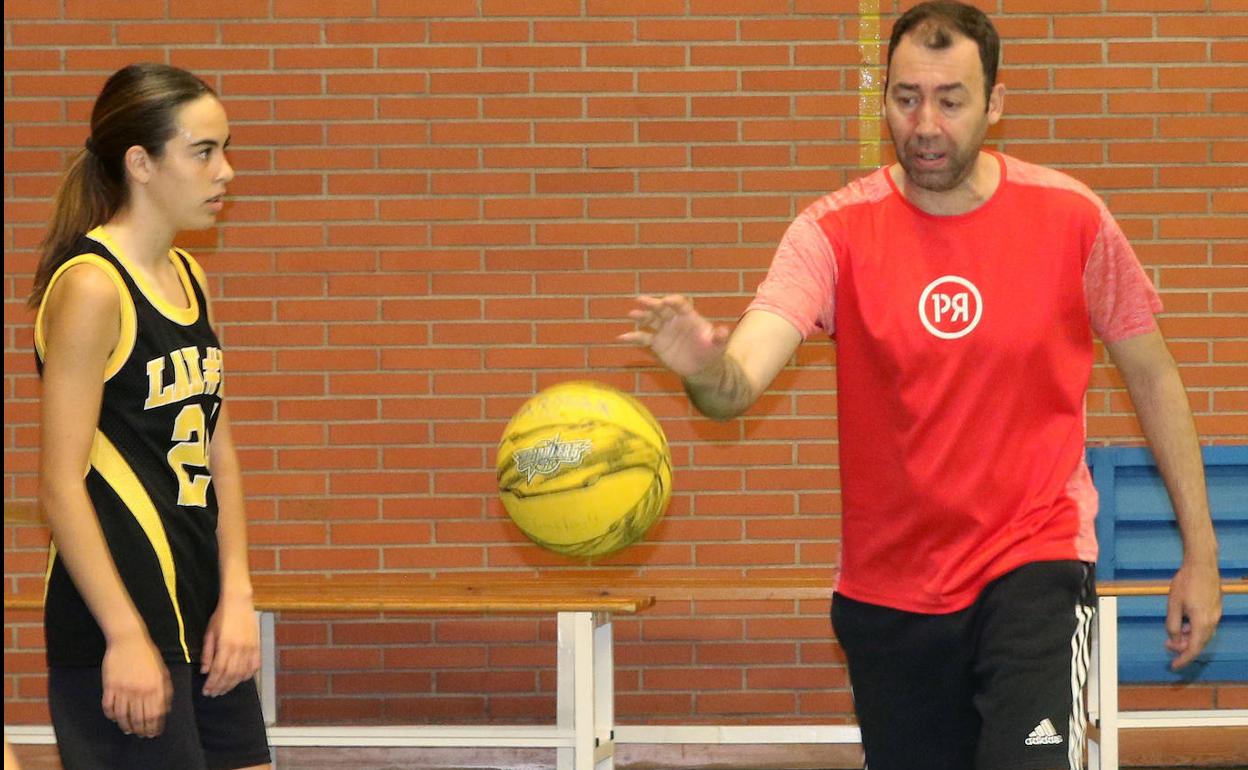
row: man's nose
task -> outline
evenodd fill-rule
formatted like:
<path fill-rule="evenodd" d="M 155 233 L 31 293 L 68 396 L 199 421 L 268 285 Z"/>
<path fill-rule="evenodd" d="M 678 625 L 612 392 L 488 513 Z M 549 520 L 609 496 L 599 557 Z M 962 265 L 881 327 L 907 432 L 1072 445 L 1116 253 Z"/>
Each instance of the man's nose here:
<path fill-rule="evenodd" d="M 938 123 L 939 115 L 934 105 L 927 101 L 923 101 L 916 110 L 915 115 L 915 130 L 920 134 L 930 134 L 935 133 L 938 129 Z"/>

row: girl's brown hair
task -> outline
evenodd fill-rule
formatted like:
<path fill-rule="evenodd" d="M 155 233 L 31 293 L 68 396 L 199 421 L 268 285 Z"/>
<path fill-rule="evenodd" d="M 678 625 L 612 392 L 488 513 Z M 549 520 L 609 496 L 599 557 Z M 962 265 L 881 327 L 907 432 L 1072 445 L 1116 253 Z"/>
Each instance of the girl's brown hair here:
<path fill-rule="evenodd" d="M 38 307 L 49 281 L 60 265 L 73 256 L 77 240 L 86 232 L 109 221 L 127 202 L 129 193 L 125 165 L 125 154 L 132 146 L 141 146 L 153 157 L 160 158 L 166 144 L 177 131 L 176 115 L 182 106 L 204 95 L 216 95 L 207 84 L 187 71 L 164 64 L 145 63 L 130 65 L 116 72 L 108 79 L 95 102 L 91 118 L 89 137 L 68 168 L 56 196 L 53 216 L 40 249 L 41 255 L 29 301 L 30 307 Z"/>

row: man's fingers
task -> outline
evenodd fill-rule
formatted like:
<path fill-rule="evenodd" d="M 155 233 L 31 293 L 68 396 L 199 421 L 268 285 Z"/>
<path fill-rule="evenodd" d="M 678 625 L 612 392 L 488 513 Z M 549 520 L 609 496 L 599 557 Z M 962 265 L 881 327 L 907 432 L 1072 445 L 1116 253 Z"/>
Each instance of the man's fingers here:
<path fill-rule="evenodd" d="M 1212 638 L 1217 625 L 1199 617 L 1187 624 L 1187 650 L 1188 662 L 1195 659 L 1201 653 Z"/>
<path fill-rule="evenodd" d="M 657 332 L 664 326 L 680 316 L 694 312 L 692 301 L 682 295 L 669 295 L 659 298 L 643 295 L 635 298 L 640 308 L 634 308 L 628 312 L 628 316 L 642 328 Z"/>
<path fill-rule="evenodd" d="M 1197 652 L 1194 646 L 1189 644 L 1183 646 L 1187 649 L 1179 653 L 1171 662 L 1170 669 L 1176 671 L 1186 666 L 1195 659 Z"/>
<path fill-rule="evenodd" d="M 659 298 L 643 295 L 636 298 L 637 302 L 644 308 L 644 312 L 648 312 L 663 316 L 668 317 L 691 310 L 693 306 L 692 301 L 682 295 L 669 295 Z"/>
<path fill-rule="evenodd" d="M 645 347 L 649 346 L 653 335 L 651 333 L 642 331 L 633 331 L 618 335 L 617 340 Z"/>
<path fill-rule="evenodd" d="M 656 330 L 661 327 L 664 321 L 660 314 L 656 311 L 640 310 L 634 310 L 629 312 L 630 318 L 640 327 L 645 329 Z"/>
<path fill-rule="evenodd" d="M 1172 589 L 1167 606 L 1167 612 L 1165 620 L 1165 630 L 1170 640 L 1177 643 L 1184 630 L 1184 615 L 1182 602 Z"/>
<path fill-rule="evenodd" d="M 1171 670 L 1177 670 L 1193 662 L 1199 655 L 1212 638 L 1217 625 L 1203 621 L 1183 622 L 1178 639 L 1169 639 L 1166 643 L 1167 649 L 1178 654 L 1171 662 Z"/>

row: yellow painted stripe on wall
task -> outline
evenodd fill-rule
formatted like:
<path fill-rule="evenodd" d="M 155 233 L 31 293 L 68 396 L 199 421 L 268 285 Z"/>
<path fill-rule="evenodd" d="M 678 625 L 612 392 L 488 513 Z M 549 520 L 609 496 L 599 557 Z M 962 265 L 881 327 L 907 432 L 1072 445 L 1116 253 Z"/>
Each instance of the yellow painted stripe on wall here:
<path fill-rule="evenodd" d="M 858 42 L 860 66 L 859 77 L 859 168 L 877 168 L 880 163 L 881 120 L 882 106 L 882 74 L 879 69 L 881 56 L 879 0 L 859 0 L 859 14 L 858 18 L 859 38 Z"/>

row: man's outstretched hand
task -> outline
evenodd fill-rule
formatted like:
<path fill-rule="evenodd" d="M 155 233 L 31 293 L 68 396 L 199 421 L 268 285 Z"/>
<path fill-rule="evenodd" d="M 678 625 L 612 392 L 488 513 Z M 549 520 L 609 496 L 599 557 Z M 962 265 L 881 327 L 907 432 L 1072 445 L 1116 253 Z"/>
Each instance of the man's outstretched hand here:
<path fill-rule="evenodd" d="M 639 325 L 637 330 L 620 335 L 619 340 L 647 348 L 666 367 L 682 378 L 697 374 L 722 357 L 731 331 L 727 326 L 714 325 L 696 311 L 688 298 L 681 295 L 669 295 L 661 298 L 642 296 L 637 298 L 638 307 L 630 311 L 629 316 Z"/>

